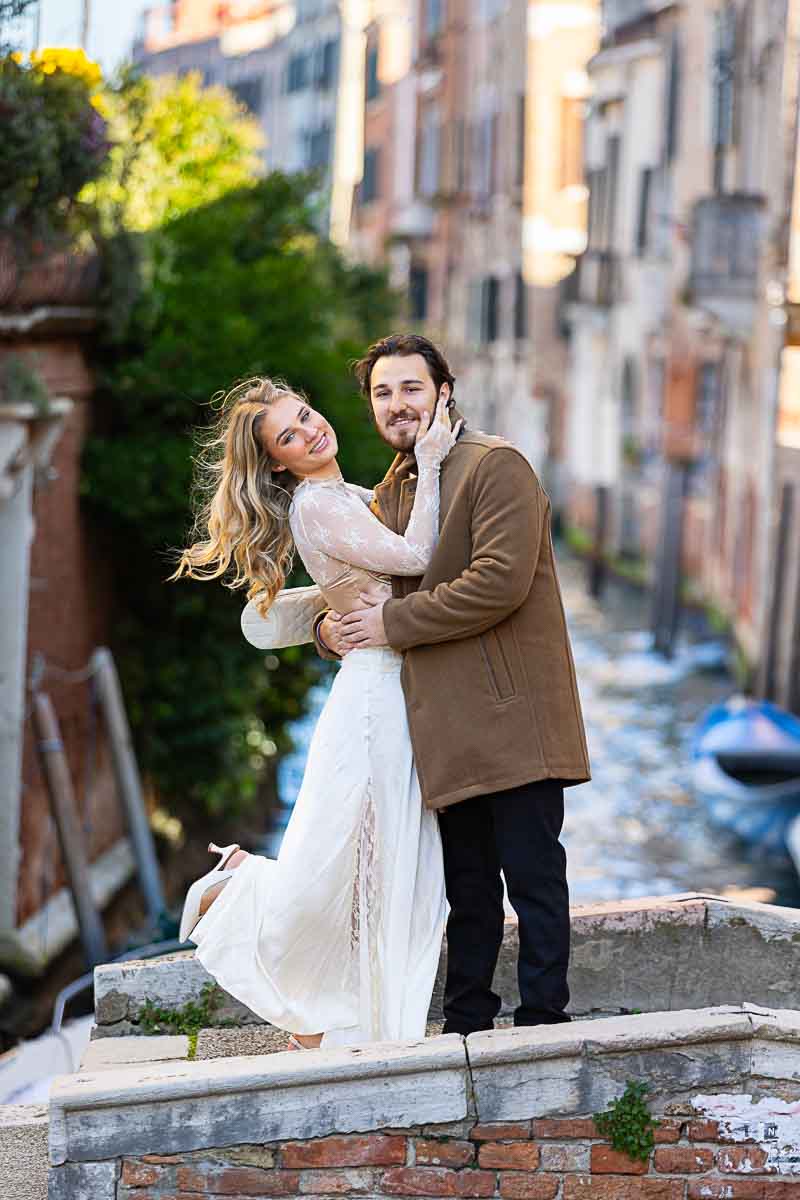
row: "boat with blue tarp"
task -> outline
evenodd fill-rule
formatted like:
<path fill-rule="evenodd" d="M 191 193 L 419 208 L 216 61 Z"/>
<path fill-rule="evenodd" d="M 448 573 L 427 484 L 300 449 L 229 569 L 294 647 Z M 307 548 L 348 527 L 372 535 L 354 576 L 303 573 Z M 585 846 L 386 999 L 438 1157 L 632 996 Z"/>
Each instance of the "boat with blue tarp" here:
<path fill-rule="evenodd" d="M 770 702 L 734 697 L 707 710 L 698 721 L 692 741 L 693 779 L 696 792 L 706 805 L 712 820 L 753 846 L 767 853 L 785 854 L 787 832 L 791 822 L 800 814 L 800 719 Z"/>

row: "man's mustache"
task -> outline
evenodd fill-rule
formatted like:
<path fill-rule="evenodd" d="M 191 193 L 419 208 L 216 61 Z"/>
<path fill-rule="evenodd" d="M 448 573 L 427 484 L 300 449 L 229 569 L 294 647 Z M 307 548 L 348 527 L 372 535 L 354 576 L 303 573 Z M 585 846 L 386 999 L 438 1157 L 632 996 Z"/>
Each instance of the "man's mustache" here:
<path fill-rule="evenodd" d="M 407 411 L 407 412 L 394 416 L 389 422 L 389 426 L 391 426 L 402 421 L 409 420 L 418 420 L 418 414 L 412 411 Z"/>

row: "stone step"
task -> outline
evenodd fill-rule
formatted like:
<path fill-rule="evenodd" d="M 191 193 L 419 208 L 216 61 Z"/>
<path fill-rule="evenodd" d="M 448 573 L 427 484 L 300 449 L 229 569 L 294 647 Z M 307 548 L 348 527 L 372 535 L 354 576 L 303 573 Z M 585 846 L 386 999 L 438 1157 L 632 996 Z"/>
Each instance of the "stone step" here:
<path fill-rule="evenodd" d="M 691 893 L 573 907 L 569 1012 L 579 1017 L 690 1009 L 746 1001 L 767 1007 L 800 1008 L 800 910 L 730 900 L 716 896 Z M 190 950 L 156 959 L 102 965 L 95 969 L 95 1038 L 147 1032 L 139 1024 L 143 1006 L 148 999 L 162 1008 L 177 1010 L 190 1002 L 197 1003 L 210 977 Z M 494 985 L 502 999 L 501 1016 L 510 1014 L 519 1000 L 516 976 L 518 942 L 516 921 L 507 920 Z M 265 1024 L 262 1020 L 225 993 L 209 1026 Z M 445 955 L 444 948 L 429 1015 L 431 1021 L 441 1020 Z M 770 972 L 763 969 L 765 950 L 769 952 Z"/>
<path fill-rule="evenodd" d="M 48 1105 L 0 1105 L 0 1195 L 12 1197 L 16 1200 L 46 1200 L 48 1191 Z"/>

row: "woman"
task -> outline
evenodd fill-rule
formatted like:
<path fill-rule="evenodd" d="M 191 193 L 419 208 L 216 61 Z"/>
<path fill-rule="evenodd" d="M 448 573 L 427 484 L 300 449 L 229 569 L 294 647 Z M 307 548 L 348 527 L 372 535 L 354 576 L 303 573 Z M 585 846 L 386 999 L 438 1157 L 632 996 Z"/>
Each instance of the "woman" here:
<path fill-rule="evenodd" d="M 441 847 L 435 814 L 423 808 L 413 760 L 400 681 L 401 656 L 389 648 L 354 650 L 345 657 L 312 738 L 303 784 L 276 861 L 243 853 L 236 845 L 221 849 L 218 867 L 193 885 L 187 897 L 180 934 L 197 942 L 197 956 L 220 985 L 269 1022 L 292 1032 L 291 1049 L 424 1036 L 427 1012 L 438 962 L 445 908 Z M 298 392 L 267 379 L 253 379 L 229 394 L 204 460 L 213 473 L 213 495 L 198 519 L 202 536 L 184 552 L 174 578 L 215 579 L 233 568 L 232 588 L 247 585 L 263 616 L 283 585 L 295 548 L 332 608 L 345 613 L 359 606 L 362 591 L 391 595 L 389 575 L 423 575 L 438 535 L 439 467 L 457 438 L 441 398 L 434 419 L 424 415 L 415 444 L 418 479 L 413 511 L 404 536 L 389 531 L 369 510 L 370 492 L 344 482 L 336 458 L 338 446 L 334 429 Z"/>

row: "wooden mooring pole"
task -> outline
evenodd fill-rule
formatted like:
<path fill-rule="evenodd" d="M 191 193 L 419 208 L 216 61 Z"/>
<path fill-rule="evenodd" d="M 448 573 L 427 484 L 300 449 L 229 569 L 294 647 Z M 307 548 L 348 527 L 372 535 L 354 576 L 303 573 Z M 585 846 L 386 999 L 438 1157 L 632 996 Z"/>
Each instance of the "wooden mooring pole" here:
<path fill-rule="evenodd" d="M 607 485 L 600 484 L 595 487 L 595 515 L 593 544 L 589 559 L 588 590 L 593 599 L 600 599 L 604 590 L 607 576 L 607 564 L 606 560 L 608 533 L 609 501 L 609 489 Z"/>
<path fill-rule="evenodd" d="M 144 801 L 140 778 L 119 680 L 112 654 L 108 648 L 101 647 L 94 651 L 91 662 L 94 672 L 98 698 L 109 740 L 117 789 L 125 810 L 129 832 L 133 846 L 141 888 L 146 904 L 151 924 L 155 927 L 166 908 L 157 857 Z"/>
<path fill-rule="evenodd" d="M 776 700 L 778 686 L 777 672 L 779 644 L 782 632 L 787 585 L 786 578 L 786 568 L 790 547 L 789 542 L 794 506 L 794 485 L 787 482 L 781 488 L 778 526 L 773 554 L 772 590 L 767 631 L 767 643 L 757 689 L 762 699 Z"/>
<path fill-rule="evenodd" d="M 108 951 L 103 925 L 91 894 L 87 846 L 84 845 L 84 835 L 77 813 L 69 768 L 56 715 L 49 695 L 40 692 L 35 694 L 33 701 L 33 717 L 39 758 L 47 785 L 51 809 L 56 825 L 69 886 L 76 912 L 81 939 L 88 964 L 92 966 L 108 960 Z"/>
<path fill-rule="evenodd" d="M 681 576 L 684 510 L 688 478 L 688 467 L 686 463 L 674 461 L 667 463 L 662 514 L 661 543 L 657 561 L 653 600 L 652 625 L 654 640 L 654 649 L 665 657 L 672 658 L 679 625 L 681 606 Z"/>

